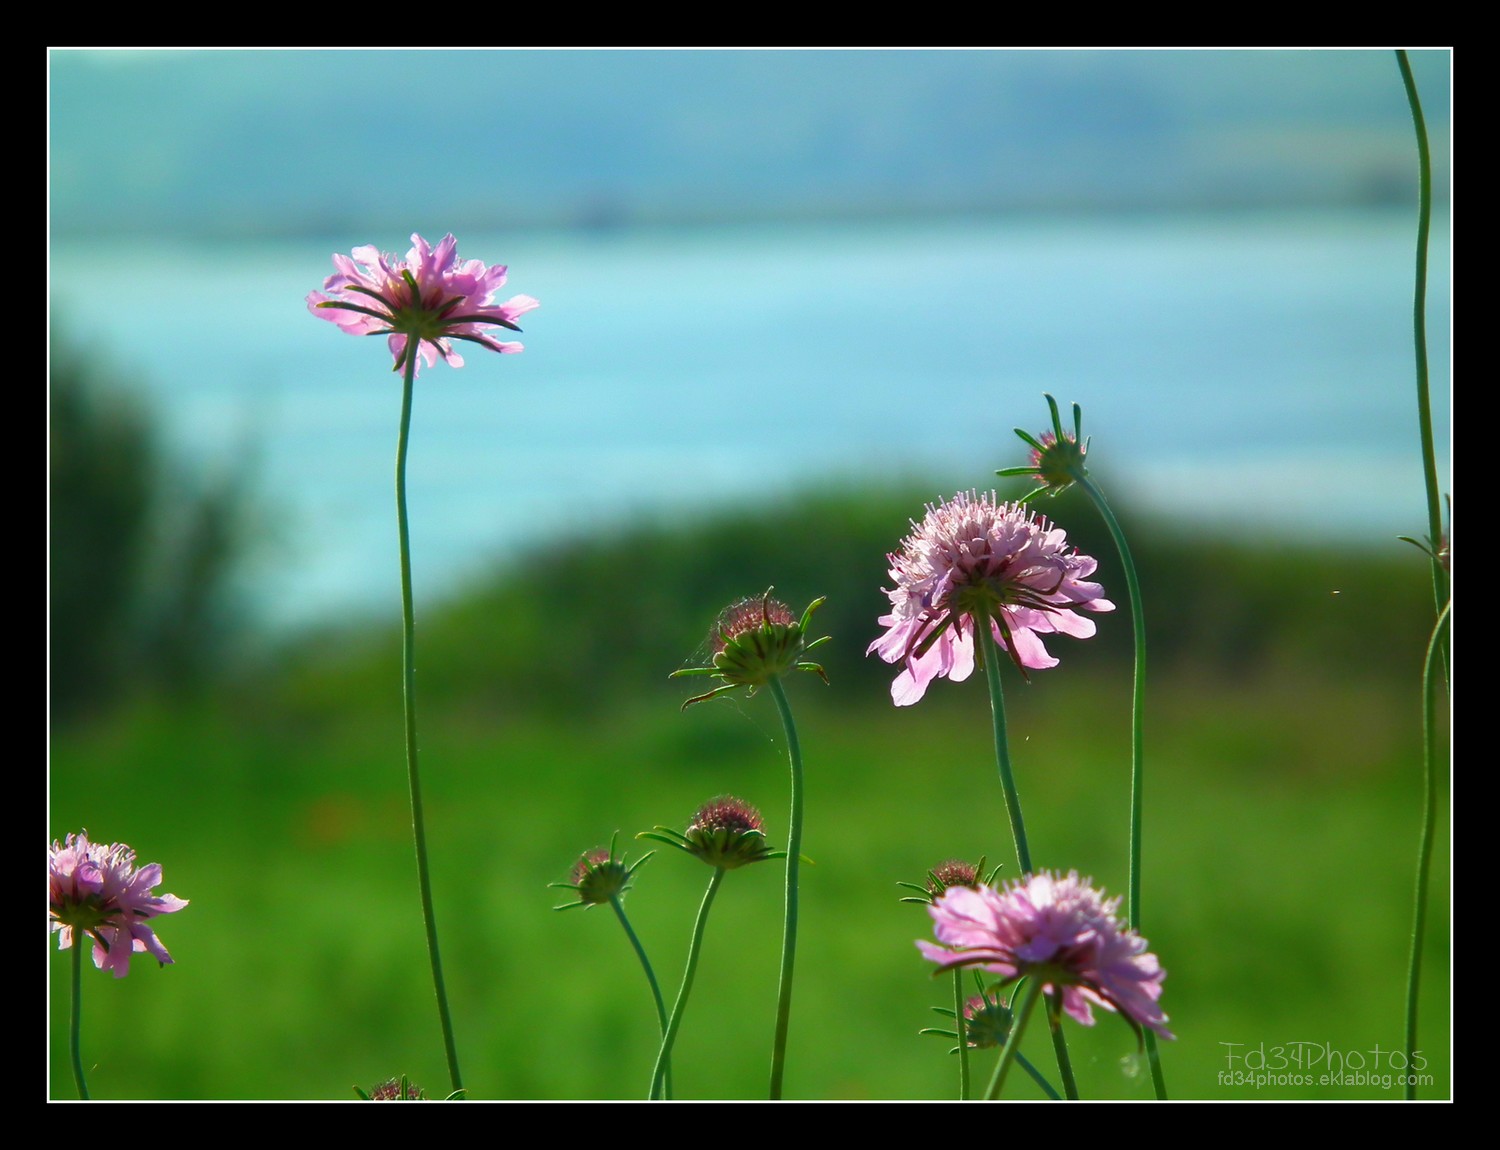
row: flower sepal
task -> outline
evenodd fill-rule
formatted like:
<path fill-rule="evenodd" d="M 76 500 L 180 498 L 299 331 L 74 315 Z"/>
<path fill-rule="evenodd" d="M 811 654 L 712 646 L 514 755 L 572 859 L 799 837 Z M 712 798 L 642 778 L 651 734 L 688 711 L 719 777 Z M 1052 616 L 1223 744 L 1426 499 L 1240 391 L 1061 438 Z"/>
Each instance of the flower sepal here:
<path fill-rule="evenodd" d="M 704 675 L 722 679 L 722 685 L 682 703 L 682 709 L 739 687 L 748 687 L 747 694 L 793 670 L 815 672 L 828 684 L 823 666 L 803 659 L 804 655 L 832 638 L 827 635 L 808 643 L 806 638 L 812 613 L 827 600 L 821 596 L 808 606 L 799 620 L 794 621 L 789 608 L 771 597 L 771 587 L 760 597 L 743 599 L 727 607 L 716 622 L 710 639 L 714 652 L 709 666 L 678 669 L 669 678 Z"/>
<path fill-rule="evenodd" d="M 1081 433 L 1081 406 L 1075 402 L 1072 406 L 1073 429 L 1070 433 L 1063 428 L 1057 402 L 1052 395 L 1043 393 L 1051 412 L 1053 428 L 1037 437 L 1020 428 L 1014 428 L 1015 434 L 1032 448 L 1029 465 L 999 469 L 995 475 L 1003 477 L 1027 476 L 1036 479 L 1041 485 L 1016 501 L 1024 504 L 1044 493 L 1055 496 L 1088 475 L 1085 459 L 1089 444 Z"/>
<path fill-rule="evenodd" d="M 635 837 L 651 839 L 683 851 L 716 868 L 730 870 L 754 863 L 786 857 L 786 852 L 772 850 L 766 842 L 760 812 L 747 803 L 733 796 L 718 796 L 699 808 L 685 833 L 663 826 L 639 834 Z"/>
<path fill-rule="evenodd" d="M 608 904 L 626 894 L 633 874 L 656 852 L 649 852 L 634 863 L 627 866 L 623 856 L 616 858 L 614 849 L 619 835 L 616 831 L 608 849 L 598 848 L 584 852 L 575 864 L 571 873 L 571 883 L 551 883 L 548 887 L 572 890 L 578 895 L 578 901 L 557 906 L 552 909 L 562 910 Z"/>
<path fill-rule="evenodd" d="M 982 885 L 993 886 L 1003 865 L 999 863 L 986 874 L 986 857 L 982 855 L 976 864 L 956 859 L 947 860 L 930 869 L 925 884 L 917 884 L 901 881 L 895 885 L 918 893 L 913 896 L 902 897 L 899 902 L 931 905 L 950 888 L 960 886 L 974 888 Z"/>

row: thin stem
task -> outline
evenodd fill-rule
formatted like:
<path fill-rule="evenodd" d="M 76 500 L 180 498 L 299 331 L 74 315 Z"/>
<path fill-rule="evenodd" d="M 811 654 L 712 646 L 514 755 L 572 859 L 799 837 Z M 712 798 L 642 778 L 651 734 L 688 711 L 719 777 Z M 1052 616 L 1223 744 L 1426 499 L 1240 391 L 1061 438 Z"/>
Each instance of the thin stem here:
<path fill-rule="evenodd" d="M 1075 474 L 1076 481 L 1093 503 L 1104 521 L 1117 548 L 1125 575 L 1131 610 L 1134 645 L 1131 757 L 1132 764 L 1129 821 L 1129 850 L 1127 920 L 1129 926 L 1139 932 L 1141 915 L 1144 769 L 1143 731 L 1146 672 L 1146 637 L 1142 596 L 1137 570 L 1122 528 L 1102 492 L 1085 474 Z M 1155 1034 L 1147 1028 L 1146 1041 L 1149 1065 L 1156 1097 L 1165 1101 L 1167 1095 Z"/>
<path fill-rule="evenodd" d="M 1406 1099 L 1412 1100 L 1416 1098 L 1415 1073 L 1412 1065 L 1416 1050 L 1421 961 L 1427 913 L 1427 888 L 1435 830 L 1436 808 L 1436 773 L 1434 768 L 1439 670 L 1451 608 L 1451 604 L 1445 606 L 1437 621 L 1428 647 L 1424 669 L 1423 748 L 1424 776 L 1423 819 L 1418 858 L 1413 931 L 1410 957 L 1406 1009 Z"/>
<path fill-rule="evenodd" d="M 1021 877 L 1033 873 L 1020 802 L 1009 757 L 1004 704 L 1000 673 L 1000 663 L 1004 652 L 987 619 L 974 620 L 976 629 L 983 627 L 990 635 L 992 646 L 987 650 L 976 641 L 976 654 L 984 663 L 990 696 L 998 772 L 1015 843 Z M 1059 1029 L 1053 1031 L 1054 1049 L 1065 1090 L 1069 1099 L 1077 1099 L 1077 1093 L 1065 1040 Z"/>
<path fill-rule="evenodd" d="M 695 920 L 686 967 L 680 990 L 664 1035 L 654 1070 L 648 1095 L 649 1099 L 660 1099 L 667 1066 L 694 979 L 708 914 L 726 871 L 722 868 L 715 868 Z"/>
<path fill-rule="evenodd" d="M 618 895 L 611 895 L 610 903 L 639 959 L 650 986 L 659 1020 L 660 1032 L 665 1035 L 668 1024 L 668 1018 L 658 982 L 644 949 L 628 920 Z M 667 1099 L 671 1099 L 671 1069 L 669 1060 L 665 1071 L 664 1082 L 664 1092 Z"/>
<path fill-rule="evenodd" d="M 1031 860 L 1019 798 L 1016 788 L 1008 750 L 1003 694 L 1000 677 L 1000 663 L 1005 654 L 998 641 L 994 639 L 990 622 L 986 619 L 977 619 L 973 622 L 977 632 L 982 627 L 993 641 L 991 650 L 982 649 L 982 639 L 976 640 L 976 654 L 984 664 L 989 689 L 998 774 L 1015 844 L 1019 869 L 1021 878 L 1032 872 Z"/>
<path fill-rule="evenodd" d="M 1419 204 L 1413 313 L 1413 325 L 1416 365 L 1419 429 L 1425 481 L 1429 539 L 1433 547 L 1432 576 L 1436 611 L 1441 611 L 1448 600 L 1447 571 L 1437 554 L 1442 536 L 1442 517 L 1430 404 L 1429 370 L 1425 324 L 1425 305 L 1432 194 L 1431 161 L 1427 131 L 1415 82 L 1405 50 L 1396 50 L 1396 56 L 1415 128 L 1419 165 Z"/>
<path fill-rule="evenodd" d="M 73 939 L 71 967 L 69 1046 L 73 1074 L 79 1095 L 82 1100 L 91 1100 L 85 1078 L 81 1053 L 81 986 L 82 952 L 91 940 L 76 926 L 73 930 Z"/>
<path fill-rule="evenodd" d="M 1015 1056 L 1016 1063 L 1033 1079 L 1051 1101 L 1062 1100 L 1062 1097 L 1052 1085 L 1022 1053 L 1017 1052 Z"/>
<path fill-rule="evenodd" d="M 1031 978 L 1019 1009 L 1013 1015 L 1010 1031 L 985 1095 L 987 1100 L 995 1100 L 999 1095 L 1010 1067 L 1018 1052 L 1020 1040 L 1038 999 L 1041 989 L 1041 981 Z M 1069 1097 L 1076 1097 L 1076 1093 L 1070 1093 Z M 1071 1074 L 1065 1079 L 1071 1082 Z"/>
<path fill-rule="evenodd" d="M 953 971 L 954 981 L 954 1004 L 957 1040 L 960 1060 L 960 1101 L 970 1100 L 970 1070 L 968 1054 L 968 1042 L 965 1013 L 965 998 L 962 985 L 963 969 L 957 968 Z"/>
<path fill-rule="evenodd" d="M 769 1099 L 778 1100 L 782 1097 L 786 1047 L 789 1025 L 798 921 L 799 870 L 803 819 L 803 769 L 799 742 L 794 722 L 780 679 L 773 677 L 769 685 L 784 724 L 788 745 L 791 776 L 790 828 L 786 864 L 785 919 L 769 1089 Z"/>
<path fill-rule="evenodd" d="M 1067 1049 L 1065 1036 L 1062 1029 L 1057 992 L 1047 995 L 1047 1009 L 1049 1029 L 1058 1063 L 1065 1095 L 1068 1100 L 1079 1100 L 1079 1093 Z"/>
<path fill-rule="evenodd" d="M 414 617 L 406 488 L 406 466 L 417 354 L 409 339 L 396 463 L 396 494 L 400 555 L 403 624 L 403 688 L 405 736 L 409 789 L 420 893 L 428 950 L 450 1078 L 452 1093 L 461 1095 L 463 1089 L 442 969 L 432 896 L 418 762 L 414 661 Z"/>

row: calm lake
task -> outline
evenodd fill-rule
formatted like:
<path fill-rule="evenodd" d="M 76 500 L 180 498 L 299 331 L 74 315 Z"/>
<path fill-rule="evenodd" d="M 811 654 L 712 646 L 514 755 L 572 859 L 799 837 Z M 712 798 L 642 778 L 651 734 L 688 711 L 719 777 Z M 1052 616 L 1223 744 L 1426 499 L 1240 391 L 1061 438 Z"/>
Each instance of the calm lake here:
<path fill-rule="evenodd" d="M 1374 545 L 1425 532 L 1410 322 L 1415 221 L 1407 211 L 1209 217 L 952 219 L 902 224 L 460 236 L 460 256 L 510 264 L 510 289 L 543 301 L 524 321 L 525 354 L 501 357 L 464 346 L 466 367 L 426 369 L 417 384 L 410 472 L 415 587 L 428 600 L 541 539 L 586 538 L 644 515 L 687 515 L 816 483 L 930 476 L 934 499 L 966 486 L 991 487 L 994 469 L 1025 461 L 1012 427 L 1045 427 L 1044 391 L 1083 405 L 1096 473 L 1119 505 L 1164 511 L 1216 530 L 1249 530 Z M 62 323 L 149 397 L 171 446 L 198 469 L 248 465 L 274 534 L 251 575 L 250 591 L 271 622 L 294 626 L 344 609 L 399 611 L 391 473 L 401 390 L 382 339 L 355 340 L 308 314 L 303 298 L 331 272 L 330 253 L 369 242 L 404 255 L 409 239 L 396 234 L 214 247 L 129 244 L 55 247 L 50 294 Z M 1448 230 L 1436 221 L 1428 308 L 1435 418 L 1446 490 L 1450 415 Z"/>

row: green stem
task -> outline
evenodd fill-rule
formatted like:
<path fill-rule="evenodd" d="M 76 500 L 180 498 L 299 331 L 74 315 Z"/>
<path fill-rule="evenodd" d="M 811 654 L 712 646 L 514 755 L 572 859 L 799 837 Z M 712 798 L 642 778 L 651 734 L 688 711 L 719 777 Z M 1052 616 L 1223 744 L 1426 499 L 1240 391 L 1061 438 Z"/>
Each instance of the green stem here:
<path fill-rule="evenodd" d="M 994 636 L 989 619 L 974 619 L 976 635 L 975 652 L 985 667 L 991 703 L 993 729 L 998 772 L 1016 849 L 1020 877 L 1030 874 L 1032 869 L 1022 813 L 1009 756 L 1003 695 L 1000 677 L 1000 662 L 1003 657 L 1008 657 Z M 977 633 L 982 629 L 993 642 L 993 650 L 983 648 L 983 638 Z"/>
<path fill-rule="evenodd" d="M 769 1099 L 778 1100 L 782 1097 L 786 1047 L 789 1025 L 798 921 L 799 870 L 803 820 L 803 769 L 799 742 L 794 722 L 780 679 L 773 677 L 769 685 L 784 724 L 788 745 L 791 776 L 790 826 L 786 865 L 785 918 L 769 1088 Z"/>
<path fill-rule="evenodd" d="M 1104 521 L 1117 548 L 1125 575 L 1131 611 L 1134 645 L 1131 758 L 1132 765 L 1129 822 L 1129 849 L 1127 921 L 1131 928 L 1139 931 L 1141 918 L 1144 756 L 1143 743 L 1144 706 L 1146 674 L 1146 643 L 1143 605 L 1138 574 L 1122 528 L 1102 492 L 1085 474 L 1075 474 L 1074 478 L 1093 503 Z M 1165 1100 L 1167 1095 L 1155 1033 L 1146 1029 L 1146 1045 L 1154 1090 L 1158 1099 Z"/>
<path fill-rule="evenodd" d="M 1436 611 L 1440 612 L 1448 600 L 1447 571 L 1437 554 L 1442 538 L 1442 515 L 1430 405 L 1428 357 L 1425 324 L 1425 305 L 1432 194 L 1431 160 L 1427 132 L 1415 82 L 1405 50 L 1397 50 L 1396 55 L 1415 128 L 1419 163 L 1419 208 L 1413 312 L 1419 427 L 1425 481 L 1429 539 L 1433 548 L 1432 577 Z"/>
<path fill-rule="evenodd" d="M 1031 978 L 1019 1009 L 1013 1015 L 1010 1031 L 985 1095 L 987 1100 L 995 1100 L 999 1095 L 1010 1066 L 1017 1056 L 1021 1037 L 1034 1009 L 1041 990 L 1041 981 Z M 1071 1074 L 1065 1076 L 1065 1082 L 1071 1081 Z M 1076 1097 L 1076 1093 L 1070 1093 L 1069 1097 Z"/>
<path fill-rule="evenodd" d="M 1033 872 L 1020 803 L 1009 756 L 1004 704 L 1000 673 L 1000 663 L 1005 654 L 987 619 L 975 619 L 976 632 L 981 628 L 988 632 L 993 645 L 987 651 L 976 634 L 976 656 L 984 663 L 990 696 L 997 766 L 1017 853 L 1018 864 L 1022 878 Z M 1077 1099 L 1077 1093 L 1065 1040 L 1059 1029 L 1053 1031 L 1054 1049 L 1067 1097 Z"/>
<path fill-rule="evenodd" d="M 716 867 L 700 906 L 693 930 L 685 973 L 674 1008 L 663 1037 L 648 1094 L 649 1099 L 660 1099 L 667 1067 L 694 979 L 708 915 L 726 870 Z"/>
<path fill-rule="evenodd" d="M 668 1024 L 668 1018 L 658 982 L 644 949 L 628 920 L 618 895 L 612 895 L 609 901 L 638 957 L 649 983 L 659 1020 L 660 1032 L 665 1035 Z M 669 1059 L 664 1076 L 664 1092 L 667 1099 L 671 1099 L 671 1071 Z"/>
<path fill-rule="evenodd" d="M 452 1092 L 460 1096 L 463 1089 L 442 969 L 432 896 L 418 761 L 414 658 L 414 617 L 406 488 L 406 467 L 417 355 L 415 340 L 409 337 L 408 341 L 396 466 L 396 494 L 400 555 L 403 624 L 403 686 L 405 739 L 409 789 L 420 892 L 428 950 L 450 1078 Z"/>
<path fill-rule="evenodd" d="M 79 1095 L 82 1100 L 91 1100 L 85 1079 L 81 1053 L 81 975 L 83 950 L 91 944 L 91 939 L 82 931 L 75 927 L 72 932 L 73 938 L 71 968 L 69 1044 L 72 1069 Z"/>
<path fill-rule="evenodd" d="M 1017 1052 L 1015 1056 L 1016 1063 L 1034 1080 L 1048 1098 L 1055 1101 L 1063 1098 L 1052 1085 L 1023 1054 Z"/>
<path fill-rule="evenodd" d="M 963 971 L 960 967 L 953 970 L 954 982 L 954 1003 L 956 1031 L 960 1061 L 960 1101 L 970 1100 L 970 1073 L 967 1030 L 964 1010 L 966 1002 L 962 985 Z"/>
<path fill-rule="evenodd" d="M 1428 647 L 1424 670 L 1423 747 L 1424 777 L 1423 820 L 1419 849 L 1413 931 L 1410 958 L 1406 1008 L 1407 1100 L 1416 1098 L 1415 1075 L 1413 1064 L 1416 1047 L 1422 947 L 1425 933 L 1428 881 L 1435 830 L 1436 808 L 1436 774 L 1434 766 L 1437 718 L 1438 671 L 1452 604 L 1445 606 L 1437 621 Z"/>
<path fill-rule="evenodd" d="M 1047 1007 L 1049 1030 L 1057 1059 L 1065 1096 L 1069 1100 L 1079 1100 L 1079 1093 L 1067 1049 L 1065 1037 L 1061 1026 L 1060 1001 L 1059 995 L 1055 992 L 1047 996 Z"/>

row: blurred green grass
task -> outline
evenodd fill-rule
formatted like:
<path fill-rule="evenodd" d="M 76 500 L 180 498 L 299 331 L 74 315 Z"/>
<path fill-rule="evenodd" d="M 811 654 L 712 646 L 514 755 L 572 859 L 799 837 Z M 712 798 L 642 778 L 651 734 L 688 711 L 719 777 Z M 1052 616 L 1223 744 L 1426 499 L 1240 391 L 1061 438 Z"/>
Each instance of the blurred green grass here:
<path fill-rule="evenodd" d="M 937 683 L 916 708 L 889 706 L 889 667 L 862 656 L 883 605 L 884 559 L 922 503 L 906 490 L 816 497 L 683 526 L 635 525 L 531 557 L 417 621 L 421 743 L 438 916 L 464 1074 L 475 1098 L 643 1098 L 655 1053 L 656 1021 L 644 980 L 613 915 L 597 910 L 553 913 L 573 858 L 618 831 L 635 859 L 634 833 L 660 823 L 681 827 L 704 798 L 731 791 L 761 807 L 772 842 L 784 841 L 788 782 L 780 729 L 770 699 L 726 699 L 678 713 L 692 686 L 668 681 L 723 603 L 774 583 L 795 610 L 822 593 L 831 689 L 809 675 L 790 684 L 809 775 L 803 912 L 787 1082 L 792 1099 L 953 1098 L 957 1068 L 941 1039 L 916 1035 L 952 997 L 912 946 L 931 926 L 895 885 L 954 855 L 1013 863 L 993 760 L 983 682 Z M 1395 1098 L 1400 1087 L 1224 1085 L 1228 1050 L 1323 1049 L 1346 1058 L 1399 1048 L 1421 789 L 1417 673 L 1429 606 L 1420 556 L 1186 537 L 1126 520 L 1142 564 L 1154 665 L 1148 700 L 1144 933 L 1169 972 L 1163 1002 L 1179 1038 L 1162 1049 L 1174 1098 Z M 440 1095 L 446 1080 L 422 937 L 406 807 L 395 627 L 387 621 L 305 637 L 272 662 L 191 700 L 144 695 L 53 732 L 50 831 L 129 841 L 192 906 L 159 924 L 176 966 L 137 965 L 125 981 L 85 971 L 84 1054 L 96 1098 L 342 1098 L 402 1071 Z M 1016 770 L 1037 865 L 1078 869 L 1115 894 L 1124 891 L 1129 769 L 1129 625 L 1123 611 L 1102 618 L 1098 640 L 1052 642 L 1062 666 L 1007 685 Z M 780 936 L 781 870 L 771 863 L 730 874 L 716 905 L 675 1062 L 679 1098 L 764 1097 Z M 644 865 L 625 904 L 671 999 L 708 869 L 673 852 Z M 1421 1015 L 1429 1098 L 1450 1095 L 1449 873 L 1445 784 Z M 1097 1026 L 1068 1032 L 1085 1098 L 1149 1098 L 1128 1029 L 1102 1012 Z M 72 1097 L 66 1046 L 66 957 L 49 953 L 52 1096 Z M 1046 506 L 1096 556 L 1107 587 L 1124 587 L 1088 512 L 1061 500 Z M 1052 1064 L 1040 1029 L 1025 1044 L 1042 1068 Z"/>

